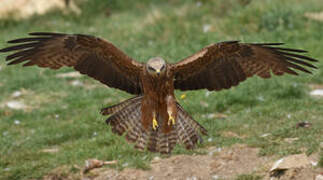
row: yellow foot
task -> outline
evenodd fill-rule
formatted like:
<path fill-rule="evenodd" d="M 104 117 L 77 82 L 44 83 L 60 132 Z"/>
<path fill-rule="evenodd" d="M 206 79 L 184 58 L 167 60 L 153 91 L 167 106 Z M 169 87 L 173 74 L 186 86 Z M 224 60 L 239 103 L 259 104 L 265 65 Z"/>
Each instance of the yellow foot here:
<path fill-rule="evenodd" d="M 158 123 L 155 117 L 153 117 L 152 127 L 154 131 L 155 130 L 158 128 Z"/>
<path fill-rule="evenodd" d="M 168 125 L 172 125 L 170 124 L 175 125 L 175 118 L 173 117 L 171 112 L 169 110 L 168 112 L 169 117 L 168 121 Z"/>

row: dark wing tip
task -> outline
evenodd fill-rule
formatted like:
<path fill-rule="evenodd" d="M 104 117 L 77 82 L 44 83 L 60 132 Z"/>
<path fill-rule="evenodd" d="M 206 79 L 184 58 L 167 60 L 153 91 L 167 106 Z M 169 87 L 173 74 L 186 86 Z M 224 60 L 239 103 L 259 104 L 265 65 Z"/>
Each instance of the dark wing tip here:
<path fill-rule="evenodd" d="M 32 32 L 27 34 L 30 34 L 28 35 L 35 36 L 58 36 L 65 35 L 67 34 L 60 33 L 46 32 Z"/>
<path fill-rule="evenodd" d="M 264 48 L 270 51 L 278 56 L 278 57 L 286 67 L 285 72 L 289 74 L 295 75 L 299 74 L 293 70 L 298 70 L 307 73 L 311 74 L 313 73 L 304 67 L 316 69 L 318 68 L 310 63 L 311 62 L 315 62 L 319 61 L 311 57 L 305 55 L 301 55 L 301 53 L 307 53 L 308 51 L 300 49 L 296 49 L 280 47 L 277 47 L 277 45 L 282 45 L 285 43 L 254 43 L 250 44 L 253 45 Z"/>
<path fill-rule="evenodd" d="M 29 42 L 42 41 L 50 39 L 50 37 L 30 37 L 26 38 L 21 38 L 8 41 L 6 42 L 9 43 L 22 43 Z"/>

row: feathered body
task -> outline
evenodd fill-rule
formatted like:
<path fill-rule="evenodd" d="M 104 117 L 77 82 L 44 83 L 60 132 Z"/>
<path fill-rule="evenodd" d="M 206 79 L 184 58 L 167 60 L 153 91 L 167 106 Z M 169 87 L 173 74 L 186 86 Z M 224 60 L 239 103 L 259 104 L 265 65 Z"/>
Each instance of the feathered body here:
<path fill-rule="evenodd" d="M 184 111 L 182 107 L 177 102 L 174 93 L 174 84 L 171 72 L 169 71 L 169 67 L 166 67 L 165 72 L 158 76 L 151 75 L 145 68 L 140 76 L 143 86 L 143 96 L 139 96 L 134 98 L 129 99 L 117 105 L 101 109 L 103 115 L 113 115 L 105 121 L 112 126 L 114 132 L 120 135 L 127 133 L 126 138 L 127 140 L 136 144 L 135 147 L 142 150 L 147 149 L 154 152 L 170 153 L 176 144 L 178 142 L 184 144 L 187 149 L 193 149 L 199 140 L 202 140 L 200 134 L 207 135 L 207 131 L 203 127 Z M 171 111 L 173 116 L 175 117 L 176 124 L 174 125 L 168 124 L 169 115 L 167 111 Z M 153 116 L 155 113 L 159 127 L 155 130 L 153 129 L 152 122 Z"/>
<path fill-rule="evenodd" d="M 289 74 L 298 75 L 297 70 L 306 73 L 312 73 L 305 68 L 317 68 L 309 62 L 318 61 L 310 57 L 301 54 L 307 51 L 280 47 L 281 43 L 240 43 L 236 41 L 231 41 L 212 44 L 202 49 L 198 52 L 174 64 L 167 64 L 161 57 L 152 58 L 146 63 L 142 63 L 133 59 L 109 42 L 93 36 L 77 34 L 70 34 L 42 32 L 30 33 L 31 37 L 16 39 L 7 42 L 15 45 L 0 50 L 0 52 L 14 52 L 6 57 L 9 65 L 22 63 L 26 66 L 36 65 L 40 67 L 47 67 L 53 69 L 58 69 L 64 66 L 72 67 L 76 70 L 93 78 L 108 86 L 122 90 L 135 95 L 134 97 L 118 104 L 101 110 L 102 115 L 110 115 L 106 122 L 112 127 L 112 131 L 120 135 L 126 134 L 126 140 L 135 143 L 136 148 L 142 149 L 146 148 L 151 151 L 165 153 L 170 153 L 177 143 L 183 143 L 187 149 L 193 149 L 202 136 L 207 134 L 206 130 L 189 115 L 183 109 L 175 99 L 174 90 L 190 90 L 205 89 L 218 91 L 224 89 L 228 89 L 255 75 L 264 78 L 270 78 L 272 74 L 277 75 Z"/>

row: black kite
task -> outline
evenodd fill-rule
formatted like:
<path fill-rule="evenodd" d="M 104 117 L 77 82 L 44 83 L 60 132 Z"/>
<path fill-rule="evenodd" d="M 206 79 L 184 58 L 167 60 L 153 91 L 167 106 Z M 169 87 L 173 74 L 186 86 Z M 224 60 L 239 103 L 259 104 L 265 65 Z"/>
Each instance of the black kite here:
<path fill-rule="evenodd" d="M 136 148 L 143 149 L 147 148 L 151 151 L 166 153 L 170 153 L 177 142 L 184 144 L 187 149 L 193 149 L 200 139 L 201 134 L 207 135 L 207 131 L 186 112 L 182 108 L 174 96 L 174 89 L 187 90 L 207 89 L 211 91 L 216 90 L 228 89 L 255 75 L 265 78 L 270 78 L 272 73 L 276 75 L 290 74 L 297 75 L 295 70 L 310 73 L 306 68 L 316 68 L 309 62 L 315 62 L 315 59 L 302 55 L 306 51 L 302 50 L 285 48 L 280 47 L 281 43 L 263 43 L 255 44 L 241 43 L 237 41 L 223 42 L 209 45 L 193 55 L 173 64 L 169 64 L 159 57 L 151 58 L 146 64 L 135 61 L 109 42 L 93 36 L 76 34 L 72 35 L 57 33 L 37 32 L 29 34 L 33 37 L 24 38 L 8 41 L 14 45 L 0 50 L 0 52 L 16 52 L 6 57 L 9 65 L 22 63 L 26 66 L 36 65 L 40 67 L 47 67 L 53 69 L 58 69 L 63 66 L 69 66 L 80 72 L 93 78 L 108 86 L 122 90 L 135 95 L 136 96 L 116 105 L 102 109 L 102 115 L 111 115 L 106 122 L 112 126 L 112 131 L 120 135 L 126 133 L 126 140 L 135 143 Z"/>

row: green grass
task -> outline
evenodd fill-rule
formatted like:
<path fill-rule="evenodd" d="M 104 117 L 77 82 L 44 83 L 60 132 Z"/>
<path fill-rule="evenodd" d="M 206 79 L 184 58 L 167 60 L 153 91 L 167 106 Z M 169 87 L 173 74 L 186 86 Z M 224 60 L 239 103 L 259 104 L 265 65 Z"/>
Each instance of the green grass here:
<path fill-rule="evenodd" d="M 147 1 L 109 1 L 91 0 L 82 5 L 83 12 L 81 16 L 67 15 L 55 11 L 43 16 L 36 16 L 24 21 L 0 20 L 0 47 L 4 47 L 7 40 L 25 36 L 28 32 L 45 31 L 92 34 L 110 40 L 132 57 L 143 62 L 154 56 L 160 56 L 171 62 L 177 61 L 214 42 L 229 40 L 240 40 L 244 42 L 285 42 L 287 47 L 291 47 L 309 50 L 311 56 L 322 60 L 315 64 L 320 68 L 310 75 L 276 77 L 266 80 L 254 77 L 229 90 L 207 94 L 206 90 L 187 92 L 187 98 L 179 101 L 192 116 L 208 129 L 209 133 L 204 144 L 200 145 L 202 149 L 208 146 L 227 146 L 237 143 L 242 143 L 261 148 L 260 155 L 277 155 L 281 156 L 303 152 L 310 154 L 318 151 L 320 142 L 323 142 L 323 100 L 309 96 L 309 84 L 323 84 L 323 61 L 322 41 L 323 23 L 305 18 L 303 13 L 323 10 L 322 0 L 295 0 L 294 4 L 287 0 L 265 0 L 261 1 L 235 0 L 201 1 L 203 5 L 199 6 L 195 0 Z M 21 179 L 40 178 L 55 168 L 67 165 L 73 173 L 73 165 L 83 164 L 86 159 L 94 158 L 120 161 L 115 167 L 122 170 L 125 166 L 145 169 L 149 168 L 149 161 L 158 154 L 136 151 L 123 138 L 113 134 L 104 121 L 107 117 L 103 117 L 98 113 L 101 107 L 111 105 L 131 96 L 123 92 L 97 85 L 95 81 L 87 77 L 79 78 L 83 83 L 96 86 L 90 89 L 71 86 L 70 82 L 75 79 L 62 79 L 54 77 L 58 73 L 73 71 L 67 68 L 56 71 L 34 67 L 26 68 L 19 66 L 5 66 L 4 54 L 0 54 L 0 95 L 0 105 L 9 100 L 15 99 L 11 96 L 14 91 L 23 90 L 27 92 L 17 99 L 24 99 L 26 104 L 32 107 L 28 111 L 14 110 L 4 107 L 0 108 L 0 179 Z M 296 122 L 308 121 L 314 124 L 309 128 L 295 128 Z M 188 151 L 181 147 L 176 147 L 173 154 L 192 154 L 198 151 Z M 246 138 L 228 137 L 223 135 L 228 130 Z M 208 114 L 226 114 L 225 119 L 208 118 Z M 57 148 L 58 153 L 46 153 L 41 150 Z M 284 139 L 297 137 L 299 139 L 289 144 Z M 206 24 L 211 28 L 204 34 L 203 28 Z M 264 133 L 270 133 L 269 137 L 261 137 Z M 106 17 L 106 11 L 110 11 L 111 15 Z M 201 102 L 208 105 L 208 107 L 201 106 Z M 184 92 L 177 91 L 178 96 Z M 18 120 L 21 124 L 14 124 Z"/>
<path fill-rule="evenodd" d="M 240 175 L 235 179 L 238 180 L 261 180 L 262 178 L 260 176 L 247 174 L 242 174 L 244 175 Z"/>

